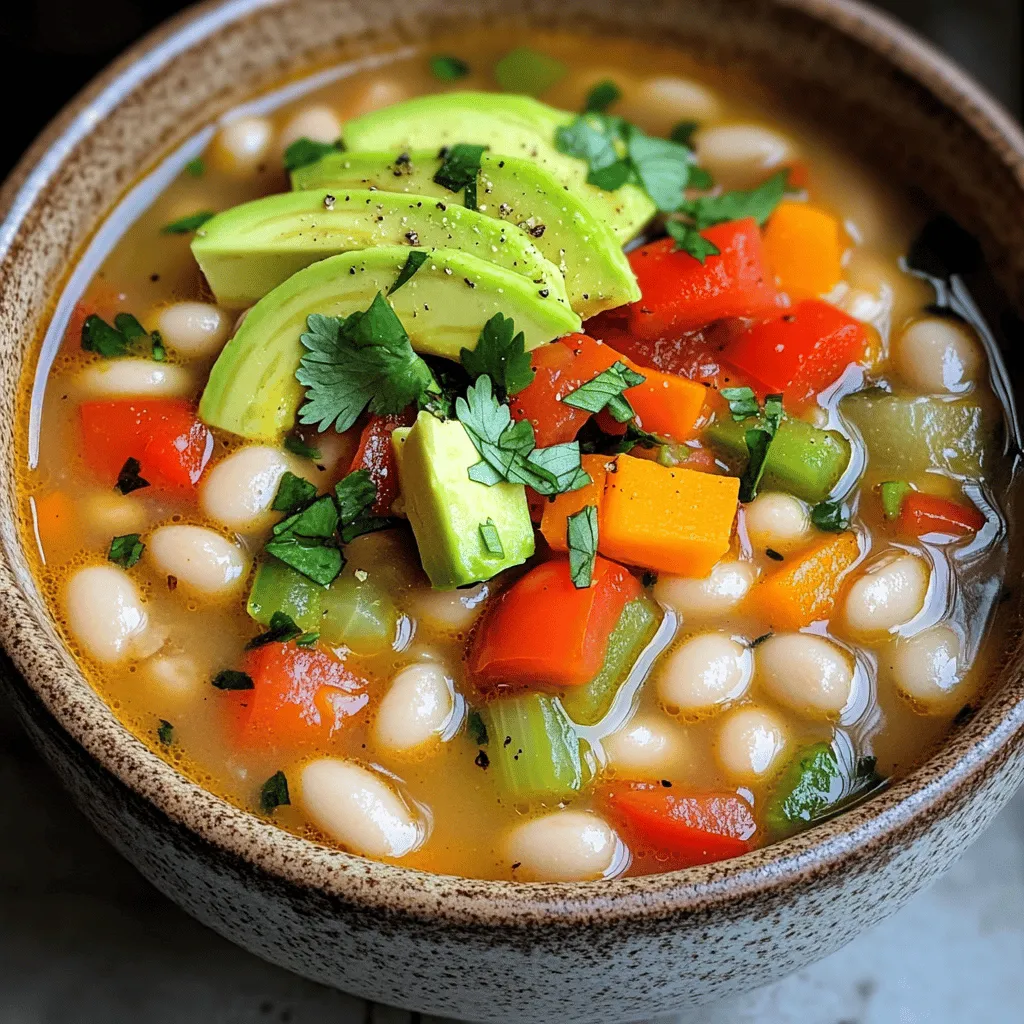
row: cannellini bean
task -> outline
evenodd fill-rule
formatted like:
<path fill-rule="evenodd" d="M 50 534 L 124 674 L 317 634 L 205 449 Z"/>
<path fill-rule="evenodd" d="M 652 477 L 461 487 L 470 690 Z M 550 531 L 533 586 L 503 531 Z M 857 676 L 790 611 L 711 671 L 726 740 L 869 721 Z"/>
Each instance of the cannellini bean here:
<path fill-rule="evenodd" d="M 78 378 L 80 388 L 91 395 L 115 397 L 179 397 L 191 395 L 196 389 L 196 383 L 192 374 L 184 367 L 145 359 L 126 358 L 107 361 L 91 365 L 82 370 Z"/>
<path fill-rule="evenodd" d="M 272 123 L 265 117 L 243 116 L 230 121 L 224 125 L 216 135 L 209 154 L 211 163 L 218 169 L 232 175 L 243 176 L 251 174 L 266 159 L 272 142 L 274 131 Z"/>
<path fill-rule="evenodd" d="M 902 333 L 895 344 L 892 358 L 895 369 L 911 388 L 926 394 L 959 393 L 978 380 L 984 369 L 985 357 L 982 348 L 973 332 L 966 325 L 952 319 L 940 317 L 926 317 L 913 322 Z"/>
<path fill-rule="evenodd" d="M 598 879 L 606 875 L 620 857 L 621 841 L 608 823 L 594 813 L 570 810 L 559 810 L 524 822 L 515 827 L 508 837 L 506 855 L 517 879 L 525 881 L 577 881 Z"/>
<path fill-rule="evenodd" d="M 896 688 L 923 709 L 941 708 L 951 699 L 962 678 L 962 667 L 960 663 L 961 643 L 959 636 L 948 626 L 936 625 L 908 638 L 898 637 L 882 660 Z"/>
<path fill-rule="evenodd" d="M 901 552 L 892 552 L 869 564 L 849 589 L 843 607 L 845 622 L 854 633 L 867 635 L 885 633 L 909 622 L 923 609 L 930 581 L 930 567 L 923 558 Z"/>
<path fill-rule="evenodd" d="M 132 642 L 144 634 L 148 626 L 148 617 L 135 584 L 125 571 L 111 564 L 80 569 L 71 578 L 65 591 L 65 605 L 69 630 L 88 655 L 103 663 L 116 663 L 129 655 Z"/>
<path fill-rule="evenodd" d="M 767 691 L 779 701 L 797 711 L 813 717 L 826 717 L 840 713 L 849 701 L 853 683 L 853 666 L 851 658 L 839 646 L 827 639 L 813 634 L 799 633 L 784 633 L 771 636 L 756 648 L 756 666 L 759 678 Z"/>
<path fill-rule="evenodd" d="M 189 358 L 209 358 L 218 354 L 227 340 L 231 329 L 231 321 L 228 315 L 211 303 L 188 301 L 171 304 L 161 309 L 156 316 L 157 328 L 168 346 L 182 356 Z"/>
<path fill-rule="evenodd" d="M 323 758 L 307 764 L 300 775 L 301 798 L 306 811 L 313 822 L 334 839 L 356 853 L 371 857 L 402 857 L 416 849 L 424 840 L 426 832 L 424 825 L 384 777 L 352 761 L 333 758 Z"/>
<path fill-rule="evenodd" d="M 658 679 L 658 692 L 661 702 L 672 712 L 691 712 L 707 710 L 739 697 L 746 691 L 752 676 L 753 660 L 749 649 L 724 632 L 708 632 L 691 637 L 668 655 Z"/>
<path fill-rule="evenodd" d="M 132 533 L 141 533 L 146 526 L 149 518 L 146 508 L 138 498 L 130 495 L 122 495 L 113 489 L 85 493 L 78 499 L 78 508 L 83 522 L 92 531 L 107 538 Z"/>
<path fill-rule="evenodd" d="M 201 668 L 194 658 L 185 654 L 169 654 L 155 656 L 146 661 L 143 668 L 146 677 L 161 694 L 176 703 L 182 703 L 198 695 L 208 681 Z"/>
<path fill-rule="evenodd" d="M 749 187 L 763 179 L 767 173 L 794 159 L 796 152 L 793 144 L 787 137 L 757 124 L 733 124 L 702 129 L 695 134 L 694 143 L 699 161 L 719 183 L 728 188 Z"/>
<path fill-rule="evenodd" d="M 714 93 L 705 86 L 693 80 L 671 75 L 659 75 L 644 80 L 632 93 L 627 95 L 620 108 L 622 115 L 628 119 L 641 122 L 652 132 L 659 135 L 666 134 L 680 121 L 706 122 L 715 120 L 720 115 L 720 103 Z"/>
<path fill-rule="evenodd" d="M 876 292 L 861 288 L 847 288 L 836 304 L 855 319 L 870 324 L 881 330 L 889 321 L 892 312 L 893 294 L 891 286 L 883 284 Z"/>
<path fill-rule="evenodd" d="M 156 565 L 160 572 L 175 576 L 179 582 L 210 595 L 221 594 L 234 590 L 244 579 L 248 572 L 249 558 L 241 547 L 211 529 L 195 525 L 175 524 L 161 527 L 154 531 L 147 545 L 146 554 Z"/>
<path fill-rule="evenodd" d="M 763 492 L 743 507 L 746 530 L 751 544 L 755 550 L 771 549 L 786 555 L 806 544 L 810 536 L 810 518 L 807 508 L 803 502 L 791 495 L 779 492 Z"/>
<path fill-rule="evenodd" d="M 666 721 L 652 716 L 636 716 L 625 726 L 601 741 L 608 767 L 624 777 L 640 779 L 661 779 L 669 776 L 686 756 L 686 745 L 679 730 Z"/>
<path fill-rule="evenodd" d="M 719 765 L 738 784 L 753 783 L 770 775 L 780 764 L 780 759 L 787 745 L 787 730 L 785 721 L 773 711 L 758 707 L 743 707 L 730 712 L 720 723 L 716 740 L 715 751 Z"/>
<path fill-rule="evenodd" d="M 286 453 L 266 446 L 253 445 L 244 447 L 230 454 L 210 470 L 200 492 L 200 506 L 212 519 L 228 528 L 243 531 L 253 530 L 264 526 L 284 473 L 292 469 L 292 461 Z"/>
<path fill-rule="evenodd" d="M 316 142 L 333 143 L 341 136 L 341 124 L 336 114 L 330 107 L 319 105 L 309 107 L 299 111 L 289 119 L 281 133 L 279 144 L 283 150 L 302 137 Z"/>
<path fill-rule="evenodd" d="M 470 627 L 482 611 L 491 590 L 487 582 L 477 586 L 451 591 L 440 591 L 427 588 L 421 588 L 409 592 L 406 599 L 406 606 L 410 614 L 422 623 L 437 630 L 454 631 L 464 631 Z"/>
<path fill-rule="evenodd" d="M 353 86 L 346 96 L 342 117 L 346 120 L 399 102 L 408 98 L 408 88 L 396 80 L 388 78 L 378 78 Z"/>
<path fill-rule="evenodd" d="M 380 705 L 374 725 L 374 736 L 377 746 L 395 753 L 409 753 L 417 750 L 443 733 L 454 712 L 454 686 L 441 664 L 425 661 L 408 666 L 397 673 Z"/>
<path fill-rule="evenodd" d="M 732 560 L 726 560 L 718 563 L 705 579 L 668 576 L 660 576 L 654 587 L 653 594 L 656 600 L 670 608 L 686 619 L 708 621 L 728 615 L 744 598 L 755 580 L 757 570 L 751 563 Z"/>

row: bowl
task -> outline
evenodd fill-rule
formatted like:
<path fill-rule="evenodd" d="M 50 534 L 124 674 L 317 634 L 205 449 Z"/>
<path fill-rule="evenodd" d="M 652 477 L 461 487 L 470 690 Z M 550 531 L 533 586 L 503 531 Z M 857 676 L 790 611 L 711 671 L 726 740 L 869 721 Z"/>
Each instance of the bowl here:
<path fill-rule="evenodd" d="M 767 83 L 784 102 L 823 125 L 853 126 L 848 143 L 931 206 L 972 227 L 992 272 L 991 289 L 1018 311 L 1024 302 L 1024 139 L 1011 119 L 955 66 L 885 16 L 846 0 L 652 0 L 640 6 L 596 0 L 381 0 L 371 5 L 339 0 L 233 0 L 198 7 L 145 38 L 75 99 L 33 145 L 0 193 L 6 218 L 0 231 L 0 638 L 13 666 L 4 672 L 3 689 L 38 747 L 98 829 L 157 887 L 198 919 L 260 956 L 327 985 L 405 1008 L 474 1020 L 615 1021 L 666 1013 L 761 985 L 831 952 L 900 906 L 957 858 L 1024 780 L 1024 655 L 1020 640 L 1024 590 L 1009 591 L 1005 609 L 1014 624 L 986 695 L 926 764 L 866 804 L 794 838 L 728 862 L 667 874 L 594 883 L 524 885 L 432 875 L 362 859 L 286 833 L 200 789 L 158 758 L 122 727 L 87 683 L 62 644 L 27 565 L 16 526 L 14 419 L 23 412 L 23 364 L 80 253 L 139 174 L 234 105 L 301 71 L 403 45 L 470 23 L 506 20 L 605 33 L 651 35 Z M 1004 347 L 1011 386 L 1019 396 L 1024 371 L 1009 342 Z M 1001 333 L 1020 342 L 1020 320 L 1008 316 Z"/>

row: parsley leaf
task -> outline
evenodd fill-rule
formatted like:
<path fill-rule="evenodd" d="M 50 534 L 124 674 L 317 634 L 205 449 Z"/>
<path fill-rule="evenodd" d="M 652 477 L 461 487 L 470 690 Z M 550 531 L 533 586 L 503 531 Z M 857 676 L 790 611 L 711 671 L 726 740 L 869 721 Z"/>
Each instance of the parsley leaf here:
<path fill-rule="evenodd" d="M 781 395 L 767 395 L 765 401 L 762 425 L 745 431 L 745 440 L 748 451 L 748 463 L 741 478 L 739 498 L 741 502 L 747 503 L 755 498 L 763 475 L 769 449 L 778 429 L 783 412 Z"/>
<path fill-rule="evenodd" d="M 273 538 L 264 546 L 267 552 L 308 578 L 324 587 L 328 587 L 338 576 L 344 564 L 344 557 L 336 547 L 325 544 L 321 539 L 304 537 L 289 533 Z"/>
<path fill-rule="evenodd" d="M 278 490 L 271 506 L 272 510 L 287 513 L 293 513 L 310 503 L 315 497 L 317 493 L 316 487 L 308 481 L 286 470 L 282 476 Z"/>
<path fill-rule="evenodd" d="M 484 549 L 489 554 L 499 557 L 504 557 L 504 551 L 499 532 L 492 519 L 488 518 L 486 522 L 479 524 L 479 530 Z"/>
<path fill-rule="evenodd" d="M 576 389 L 563 396 L 562 402 L 567 405 L 596 414 L 606 408 L 615 420 L 624 424 L 634 418 L 635 413 L 623 393 L 628 389 L 644 382 L 646 378 L 632 370 L 620 361 L 616 361 L 613 365 Z"/>
<path fill-rule="evenodd" d="M 499 312 L 489 319 L 482 328 L 476 347 L 472 350 L 461 348 L 460 361 L 472 380 L 482 375 L 487 375 L 504 396 L 511 396 L 523 390 L 531 384 L 535 376 L 530 356 L 525 350 L 525 337 L 523 332 L 516 333 L 513 319 L 505 316 Z"/>
<path fill-rule="evenodd" d="M 317 448 L 306 444 L 298 438 L 293 436 L 287 436 L 284 441 L 284 448 L 288 451 L 302 458 L 317 462 L 321 459 L 321 451 Z"/>
<path fill-rule="evenodd" d="M 605 113 L 610 106 L 621 98 L 622 94 L 618 86 L 612 80 L 604 80 L 595 85 L 589 92 L 586 98 L 584 112 L 596 112 Z"/>
<path fill-rule="evenodd" d="M 339 151 L 343 148 L 340 139 L 333 142 L 319 142 L 306 137 L 301 137 L 290 144 L 283 153 L 284 170 L 289 173 L 317 162 L 323 157 L 333 152 Z"/>
<path fill-rule="evenodd" d="M 216 673 L 211 682 L 214 687 L 222 690 L 237 691 L 254 689 L 254 682 L 248 674 L 238 670 L 226 669 Z"/>
<path fill-rule="evenodd" d="M 388 290 L 387 294 L 391 295 L 411 279 L 429 257 L 429 252 L 422 250 L 413 250 L 409 254 L 396 280 Z"/>
<path fill-rule="evenodd" d="M 694 227 L 699 231 L 721 223 L 752 217 L 763 225 L 784 197 L 787 188 L 789 169 L 783 169 L 752 190 L 746 191 L 740 190 L 724 193 L 718 196 L 705 196 L 686 202 L 679 209 L 693 219 Z"/>
<path fill-rule="evenodd" d="M 132 534 L 119 536 L 112 539 L 108 553 L 108 560 L 126 569 L 130 568 L 138 563 L 145 549 L 145 545 L 140 541 L 140 534 Z"/>
<path fill-rule="evenodd" d="M 173 740 L 173 736 L 174 728 L 173 724 L 166 720 L 160 718 L 157 733 L 160 743 L 166 746 L 171 744 Z"/>
<path fill-rule="evenodd" d="M 668 219 L 665 224 L 666 231 L 675 241 L 674 251 L 684 251 L 695 258 L 703 265 L 706 261 L 707 257 L 720 254 L 720 250 L 714 243 L 703 237 L 697 229 L 677 219 Z"/>
<path fill-rule="evenodd" d="M 434 182 L 454 193 L 463 191 L 465 208 L 477 209 L 477 176 L 480 170 L 482 156 L 488 147 L 463 143 L 452 145 L 443 151 L 443 161 L 433 178 Z"/>
<path fill-rule="evenodd" d="M 571 579 L 576 589 L 584 589 L 591 586 L 598 545 L 598 518 L 596 505 L 587 505 L 567 518 L 567 541 Z"/>
<path fill-rule="evenodd" d="M 566 74 L 567 68 L 562 62 L 523 45 L 511 51 L 498 61 L 494 69 L 494 77 L 503 91 L 539 96 L 552 86 Z"/>
<path fill-rule="evenodd" d="M 184 168 L 185 172 L 192 177 L 199 178 L 205 174 L 206 167 L 205 162 L 202 157 L 197 157 L 187 163 Z"/>
<path fill-rule="evenodd" d="M 286 535 L 293 535 L 304 538 L 312 538 L 327 539 L 333 536 L 337 528 L 339 520 L 339 511 L 331 495 L 323 495 L 303 509 L 291 515 L 274 526 L 272 531 L 275 537 Z"/>
<path fill-rule="evenodd" d="M 201 228 L 204 224 L 216 215 L 211 211 L 200 211 L 190 215 L 187 215 L 165 225 L 160 229 L 162 234 L 186 234 L 194 232 Z"/>
<path fill-rule="evenodd" d="M 843 532 L 849 528 L 850 522 L 842 503 L 838 502 L 823 501 L 813 507 L 810 514 L 811 521 L 817 529 L 827 532 Z"/>
<path fill-rule="evenodd" d="M 720 391 L 721 396 L 728 401 L 733 419 L 738 422 L 753 416 L 757 416 L 760 411 L 760 407 L 755 394 L 750 387 L 737 387 L 735 388 L 725 388 Z"/>
<path fill-rule="evenodd" d="M 455 81 L 467 76 L 471 70 L 469 64 L 457 57 L 445 55 L 434 55 L 429 60 L 430 70 L 434 77 L 440 81 L 450 82 Z"/>
<path fill-rule="evenodd" d="M 286 643 L 301 635 L 303 631 L 296 624 L 290 616 L 281 611 L 275 611 L 272 616 L 267 631 L 249 640 L 245 646 L 245 650 L 253 650 L 274 643 Z M 243 675 L 243 673 L 232 673 L 236 675 Z M 252 687 L 237 687 L 247 689 Z M 220 675 L 228 674 L 223 671 Z M 215 680 L 214 685 L 218 685 Z"/>
<path fill-rule="evenodd" d="M 904 499 L 912 490 L 910 484 L 904 481 L 885 481 L 880 486 L 881 501 L 885 518 L 890 521 L 899 518 Z"/>
<path fill-rule="evenodd" d="M 300 337 L 305 350 L 295 377 L 306 389 L 306 399 L 298 417 L 303 424 L 317 424 L 321 433 L 333 424 L 338 433 L 348 430 L 366 407 L 380 415 L 398 414 L 409 405 L 425 402 L 429 394 L 440 392 L 428 365 L 413 350 L 403 326 L 382 294 L 378 293 L 368 310 L 342 318 L 312 314 L 307 319 L 308 332 Z"/>
<path fill-rule="evenodd" d="M 291 805 L 290 797 L 286 775 L 280 770 L 263 783 L 260 793 L 260 808 L 265 813 L 272 813 L 277 807 Z"/>
<path fill-rule="evenodd" d="M 150 486 L 149 482 L 140 476 L 141 465 L 138 459 L 129 456 L 119 473 L 115 487 L 123 496 L 133 492 Z"/>

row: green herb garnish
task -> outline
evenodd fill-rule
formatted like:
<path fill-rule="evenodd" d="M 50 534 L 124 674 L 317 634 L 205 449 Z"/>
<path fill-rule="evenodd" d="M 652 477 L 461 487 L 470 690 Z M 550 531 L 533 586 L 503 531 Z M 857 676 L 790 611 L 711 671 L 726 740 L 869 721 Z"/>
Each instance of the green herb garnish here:
<path fill-rule="evenodd" d="M 124 464 L 119 473 L 115 487 L 123 496 L 144 488 L 149 487 L 151 483 L 140 476 L 141 466 L 139 460 L 133 457 L 129 457 Z"/>
<path fill-rule="evenodd" d="M 300 647 L 312 647 L 320 640 L 320 632 L 308 632 L 302 634 L 295 639 L 294 643 Z"/>
<path fill-rule="evenodd" d="M 504 551 L 499 532 L 492 519 L 488 518 L 486 522 L 479 524 L 479 530 L 484 549 L 489 554 L 499 557 L 504 557 Z"/>
<path fill-rule="evenodd" d="M 194 232 L 201 228 L 204 224 L 216 215 L 211 211 L 200 211 L 193 214 L 187 215 L 165 225 L 160 229 L 162 234 L 186 234 Z"/>
<path fill-rule="evenodd" d="M 317 463 L 321 458 L 321 452 L 318 448 L 308 445 L 298 438 L 293 436 L 289 436 L 284 439 L 283 445 L 286 450 L 300 457 Z"/>
<path fill-rule="evenodd" d="M 253 650 L 274 643 L 286 643 L 303 634 L 303 630 L 297 625 L 290 616 L 281 611 L 275 611 L 271 617 L 268 629 L 263 633 L 249 640 L 245 646 L 245 650 Z M 232 688 L 249 689 L 252 685 L 237 687 L 220 687 L 223 688 Z M 244 675 L 244 673 L 233 673 L 237 675 Z M 215 680 L 214 685 L 218 685 Z"/>
<path fill-rule="evenodd" d="M 295 512 L 311 503 L 316 496 L 318 489 L 311 483 L 287 470 L 282 476 L 278 490 L 271 506 L 272 510 L 290 514 Z"/>
<path fill-rule="evenodd" d="M 680 208 L 683 213 L 692 219 L 694 227 L 699 231 L 718 224 L 753 217 L 761 226 L 765 223 L 782 200 L 787 190 L 789 170 L 785 169 L 775 174 L 754 189 L 746 191 L 738 190 L 724 193 L 718 196 L 705 196 L 686 202 Z"/>
<path fill-rule="evenodd" d="M 276 538 L 285 535 L 293 535 L 304 538 L 329 539 L 335 534 L 339 520 L 339 514 L 334 499 L 329 495 L 323 495 L 305 507 L 294 513 L 275 525 L 272 532 Z"/>
<path fill-rule="evenodd" d="M 116 537 L 112 539 L 108 553 L 108 560 L 126 569 L 130 568 L 138 563 L 145 549 L 145 545 L 141 542 L 139 534 L 130 534 Z"/>
<path fill-rule="evenodd" d="M 885 481 L 880 486 L 880 495 L 884 515 L 887 520 L 894 520 L 899 518 L 904 499 L 912 490 L 911 485 L 903 481 Z"/>
<path fill-rule="evenodd" d="M 166 360 L 167 351 L 160 332 L 155 330 L 150 334 L 151 342 L 151 356 L 154 361 L 158 362 L 162 362 Z"/>
<path fill-rule="evenodd" d="M 535 373 L 532 368 L 530 355 L 525 350 L 525 336 L 523 332 L 516 333 L 513 319 L 505 316 L 499 312 L 488 320 L 481 331 L 476 347 L 472 350 L 462 347 L 460 355 L 461 363 L 472 380 L 486 374 L 500 393 L 507 397 L 517 394 L 532 383 Z"/>
<path fill-rule="evenodd" d="M 617 422 L 624 423 L 633 419 L 636 414 L 623 394 L 626 390 L 644 382 L 646 378 L 632 370 L 620 361 L 616 361 L 611 367 L 562 397 L 563 404 L 596 414 L 606 409 Z"/>
<path fill-rule="evenodd" d="M 260 795 L 260 808 L 265 813 L 272 813 L 278 806 L 285 806 L 291 804 L 287 779 L 283 771 L 278 771 L 265 782 L 261 788 Z"/>
<path fill-rule="evenodd" d="M 593 87 L 587 95 L 583 112 L 597 112 L 604 113 L 614 103 L 621 98 L 622 93 L 618 86 L 611 80 L 604 80 Z"/>
<path fill-rule="evenodd" d="M 429 252 L 422 250 L 413 250 L 409 254 L 396 280 L 388 290 L 387 294 L 391 295 L 408 282 L 428 258 Z"/>
<path fill-rule="evenodd" d="M 753 390 L 748 387 L 737 387 L 735 388 L 725 388 L 720 391 L 721 396 L 727 400 L 733 419 L 738 422 L 759 414 L 760 406 Z"/>
<path fill-rule="evenodd" d="M 848 529 L 850 525 L 850 520 L 841 502 L 823 501 L 813 507 L 810 514 L 811 521 L 817 529 L 827 532 L 842 532 Z"/>
<path fill-rule="evenodd" d="M 157 731 L 157 735 L 160 743 L 166 746 L 171 744 L 173 740 L 174 726 L 168 720 L 160 719 Z"/>
<path fill-rule="evenodd" d="M 539 96 L 552 86 L 566 74 L 567 68 L 561 61 L 541 53 L 529 47 L 523 46 L 513 50 L 500 59 L 494 69 L 494 78 L 504 92 L 520 93 L 532 96 Z"/>
<path fill-rule="evenodd" d="M 748 463 L 741 478 L 740 491 L 740 501 L 746 503 L 752 501 L 756 496 L 764 471 L 769 449 L 778 429 L 783 412 L 782 395 L 766 395 L 762 424 L 745 432 L 745 441 L 748 452 Z"/>
<path fill-rule="evenodd" d="M 344 565 L 344 557 L 336 547 L 317 538 L 309 538 L 290 533 L 286 533 L 268 541 L 265 547 L 266 551 L 303 575 L 324 587 L 328 587 L 337 577 Z"/>
<path fill-rule="evenodd" d="M 463 192 L 465 208 L 477 210 L 477 179 L 481 166 L 481 157 L 488 147 L 463 143 L 458 143 L 442 150 L 442 163 L 433 178 L 434 182 L 454 193 Z"/>
<path fill-rule="evenodd" d="M 579 589 L 588 588 L 592 582 L 598 544 L 598 518 L 596 505 L 587 505 L 567 518 L 567 540 L 570 574 L 574 586 Z"/>
<path fill-rule="evenodd" d="M 197 178 L 201 177 L 205 174 L 206 168 L 205 162 L 202 157 L 196 157 L 185 165 L 184 169 L 186 173 L 192 177 Z"/>
<path fill-rule="evenodd" d="M 698 122 L 694 120 L 685 120 L 676 124 L 672 129 L 669 135 L 670 140 L 676 143 L 692 149 L 692 138 L 699 126 Z"/>
<path fill-rule="evenodd" d="M 446 55 L 434 55 L 429 60 L 430 70 L 434 77 L 440 81 L 449 82 L 456 81 L 468 75 L 471 69 L 469 64 L 457 57 Z"/>
<path fill-rule="evenodd" d="M 377 486 L 367 469 L 353 470 L 335 486 L 335 494 L 339 510 L 342 542 L 348 543 L 358 536 L 393 526 L 395 521 L 391 518 L 372 514 L 372 509 L 378 498 Z"/>
<path fill-rule="evenodd" d="M 117 358 L 127 355 L 131 344 L 124 334 L 95 314 L 90 314 L 83 322 L 81 334 L 81 346 L 84 351 L 94 352 L 104 358 Z"/>
<path fill-rule="evenodd" d="M 708 257 L 721 254 L 717 245 L 704 237 L 696 228 L 679 220 L 671 219 L 665 222 L 666 233 L 676 242 L 672 251 L 684 251 L 696 259 L 703 265 Z"/>
<path fill-rule="evenodd" d="M 254 690 L 254 683 L 251 677 L 245 672 L 230 669 L 226 669 L 217 673 L 211 681 L 213 686 L 218 689 L 231 691 Z"/>
<path fill-rule="evenodd" d="M 487 745 L 489 738 L 487 728 L 479 711 L 471 710 L 467 716 L 467 729 L 474 743 L 479 746 Z"/>
<path fill-rule="evenodd" d="M 301 137 L 290 144 L 286 149 L 283 155 L 283 161 L 285 170 L 290 173 L 301 168 L 315 163 L 328 154 L 339 151 L 343 148 L 340 139 L 333 142 L 319 142 L 306 137 Z"/>

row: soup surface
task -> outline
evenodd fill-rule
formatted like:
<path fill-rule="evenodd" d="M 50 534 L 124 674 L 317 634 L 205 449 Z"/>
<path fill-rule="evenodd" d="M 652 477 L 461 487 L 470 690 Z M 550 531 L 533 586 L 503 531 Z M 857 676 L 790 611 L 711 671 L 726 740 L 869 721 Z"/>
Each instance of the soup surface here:
<path fill-rule="evenodd" d="M 1013 473 L 985 328 L 935 304 L 944 297 L 905 258 L 925 218 L 884 179 L 779 110 L 765 90 L 654 44 L 542 34 L 516 40 L 489 33 L 388 55 L 238 111 L 155 169 L 117 213 L 124 231 L 47 333 L 23 421 L 23 527 L 41 588 L 90 681 L 137 737 L 201 785 L 291 831 L 368 856 L 442 873 L 526 881 L 591 879 L 654 872 L 732 857 L 800 831 L 873 793 L 926 758 L 977 693 L 1001 644 L 999 616 Z"/>

